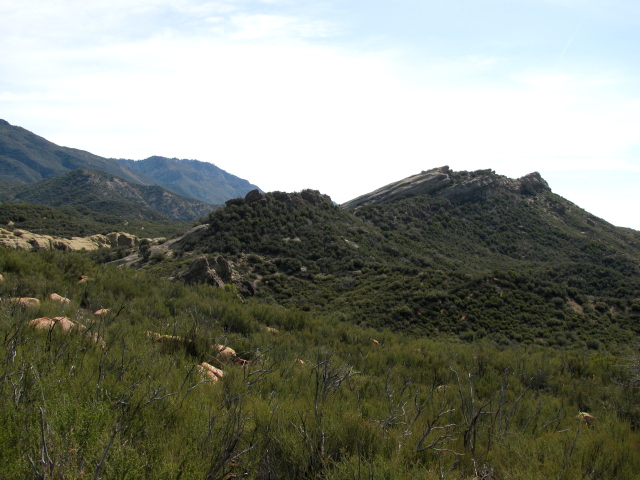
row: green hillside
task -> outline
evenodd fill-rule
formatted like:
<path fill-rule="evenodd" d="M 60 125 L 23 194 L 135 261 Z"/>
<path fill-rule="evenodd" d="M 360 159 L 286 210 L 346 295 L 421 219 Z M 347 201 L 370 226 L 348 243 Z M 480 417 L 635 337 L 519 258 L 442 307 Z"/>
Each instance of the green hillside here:
<path fill-rule="evenodd" d="M 111 232 L 124 232 L 139 236 L 158 237 L 170 237 L 182 232 L 189 227 L 190 223 L 165 220 L 159 221 L 128 219 L 124 219 L 118 215 L 96 212 L 83 205 L 65 206 L 56 208 L 41 205 L 2 203 L 0 207 L 0 226 L 8 230 L 19 229 L 43 235 L 51 235 L 64 237 L 85 236 L 96 234 L 101 234 L 105 235 Z"/>
<path fill-rule="evenodd" d="M 564 478 L 635 479 L 640 468 L 640 390 L 634 386 L 638 373 L 629 360 L 631 350 L 611 345 L 596 351 L 580 348 L 552 348 L 536 345 L 500 345 L 486 340 L 470 343 L 374 330 L 344 322 L 340 313 L 316 315 L 253 301 L 242 302 L 234 292 L 205 285 L 189 286 L 156 277 L 148 271 L 98 266 L 79 253 L 47 252 L 0 251 L 0 297 L 0 379 L 0 425 L 0 457 L 4 478 L 180 478 L 184 479 L 279 478 L 318 479 L 371 478 L 375 479 Z M 60 325 L 39 331 L 29 325 L 34 318 L 67 316 L 76 326 L 65 333 Z M 241 365 L 218 354 L 216 343 L 230 347 L 249 364 Z M 222 370 L 222 378 L 215 382 L 196 368 L 203 361 Z M 37 297 L 41 305 L 24 310 L 8 297 Z M 47 299 L 55 291 L 71 300 L 65 305 Z M 91 314 L 102 307 L 110 309 L 105 316 Z M 156 334 L 173 336 L 158 342 Z M 78 284 L 81 274 L 91 279 Z"/>
<path fill-rule="evenodd" d="M 15 202 L 45 205 L 54 207 L 79 206 L 99 214 L 116 216 L 126 219 L 163 221 L 168 220 L 190 221 L 203 217 L 216 207 L 193 199 L 179 196 L 157 186 L 147 186 L 135 184 L 101 171 L 79 169 L 57 177 L 18 187 L 11 193 L 11 201 Z"/>
<path fill-rule="evenodd" d="M 0 119 L 0 180 L 14 182 L 30 183 L 61 175 L 79 168 L 101 170 L 129 181 L 140 184 L 156 184 L 154 180 L 138 172 L 131 171 L 111 160 L 81 150 L 59 146 L 27 130 Z"/>
<path fill-rule="evenodd" d="M 640 233 L 608 224 L 553 193 L 537 173 L 513 180 L 490 171 L 454 172 L 441 167 L 389 185 L 340 207 L 315 190 L 293 193 L 253 191 L 208 214 L 199 225 L 159 246 L 147 243 L 122 252 L 0 251 L 0 426 L 0 478 L 10 478 L 346 479 L 636 479 L 640 468 L 640 351 Z M 68 206 L 50 211 L 17 205 L 0 209 L 0 220 L 42 223 L 48 229 L 72 216 Z M 92 227 L 78 219 L 66 229 Z M 117 260 L 136 268 L 100 263 Z M 27 207 L 34 218 L 18 217 Z"/>
<path fill-rule="evenodd" d="M 184 253 L 216 255 L 221 253 L 234 262 L 238 271 L 257 284 L 257 296 L 291 307 L 314 312 L 339 312 L 352 323 L 420 334 L 452 334 L 468 340 L 486 337 L 504 344 L 522 342 L 549 345 L 588 344 L 595 348 L 602 343 L 628 341 L 640 333 L 639 303 L 640 291 L 640 245 L 638 232 L 613 227 L 547 190 L 529 196 L 505 192 L 488 199 L 458 203 L 436 195 L 417 195 L 382 204 L 361 206 L 354 212 L 333 205 L 329 198 L 314 192 L 257 194 L 227 202 L 227 207 L 210 213 L 207 223 L 211 226 L 185 244 Z"/>

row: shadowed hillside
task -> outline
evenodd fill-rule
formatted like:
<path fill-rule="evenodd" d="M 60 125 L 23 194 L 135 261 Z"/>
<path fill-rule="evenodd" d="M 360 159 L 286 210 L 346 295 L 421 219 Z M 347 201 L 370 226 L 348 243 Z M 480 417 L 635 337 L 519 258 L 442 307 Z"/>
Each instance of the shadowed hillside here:
<path fill-rule="evenodd" d="M 250 191 L 259 188 L 234 175 L 230 174 L 210 163 L 193 160 L 181 160 L 155 156 L 147 159 L 138 161 L 120 159 L 116 161 L 132 170 L 140 172 L 155 179 L 165 187 L 180 195 L 198 199 L 209 204 L 223 204 L 227 199 L 243 196 Z"/>
<path fill-rule="evenodd" d="M 30 203 L 56 207 L 69 206 L 81 206 L 99 214 L 106 214 L 140 220 L 175 220 L 190 221 L 206 215 L 216 207 L 193 199 L 179 196 L 170 192 L 159 186 L 147 186 L 135 184 L 101 171 L 78 169 L 61 176 L 22 186 L 15 189 L 11 198 L 12 202 Z"/>

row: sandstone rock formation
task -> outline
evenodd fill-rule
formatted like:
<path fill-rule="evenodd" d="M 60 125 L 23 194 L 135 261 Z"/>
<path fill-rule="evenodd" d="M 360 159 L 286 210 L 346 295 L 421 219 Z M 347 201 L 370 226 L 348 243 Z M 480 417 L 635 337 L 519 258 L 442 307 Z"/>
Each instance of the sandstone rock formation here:
<path fill-rule="evenodd" d="M 39 307 L 40 303 L 39 299 L 31 297 L 22 297 L 18 298 L 11 298 L 10 301 L 18 305 L 23 308 L 34 308 Z"/>
<path fill-rule="evenodd" d="M 222 370 L 215 367 L 205 362 L 200 363 L 202 364 L 195 366 L 201 374 L 209 379 L 214 382 L 216 382 L 224 377 L 224 373 Z"/>
<path fill-rule="evenodd" d="M 86 237 L 78 237 L 66 238 L 47 235 L 41 235 L 19 229 L 11 230 L 0 228 L 0 246 L 23 250 L 57 250 L 78 251 L 83 250 L 90 251 L 97 250 L 101 248 L 130 247 L 136 246 L 140 244 L 141 239 L 133 235 L 122 232 L 114 232 L 107 235 L 102 235 L 98 234 Z"/>
<path fill-rule="evenodd" d="M 235 286 L 240 294 L 246 296 L 255 295 L 255 288 L 253 284 L 242 277 L 233 269 L 232 264 L 221 256 L 208 258 L 203 256 L 195 260 L 186 271 L 179 274 L 177 278 L 188 284 L 206 283 L 220 288 L 224 288 L 225 284 L 231 284 Z"/>
<path fill-rule="evenodd" d="M 56 293 L 52 293 L 49 297 L 50 301 L 58 302 L 62 304 L 68 304 L 70 303 L 70 299 L 62 296 Z"/>
<path fill-rule="evenodd" d="M 446 166 L 422 172 L 393 183 L 344 203 L 342 207 L 348 209 L 354 209 L 363 205 L 388 203 L 397 199 L 421 194 L 442 196 L 455 203 L 491 198 L 500 192 L 507 192 L 528 195 L 534 195 L 539 192 L 550 191 L 549 186 L 537 172 L 531 173 L 519 179 L 511 179 L 497 174 L 490 170 L 482 170 L 474 172 L 453 172 Z"/>

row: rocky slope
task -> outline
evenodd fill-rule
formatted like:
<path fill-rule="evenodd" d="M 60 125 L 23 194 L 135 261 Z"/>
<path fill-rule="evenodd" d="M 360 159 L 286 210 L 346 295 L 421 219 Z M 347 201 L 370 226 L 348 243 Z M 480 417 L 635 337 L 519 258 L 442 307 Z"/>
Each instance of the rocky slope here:
<path fill-rule="evenodd" d="M 511 179 L 497 174 L 490 170 L 482 170 L 474 172 L 454 172 L 447 166 L 427 170 L 420 173 L 390 184 L 342 204 L 343 208 L 352 209 L 365 205 L 372 205 L 388 203 L 403 198 L 419 195 L 441 196 L 453 202 L 460 203 L 491 198 L 500 193 L 510 192 L 516 194 L 534 195 L 539 192 L 550 191 L 548 184 L 541 177 L 539 173 L 535 172 L 518 179 Z"/>
<path fill-rule="evenodd" d="M 18 229 L 13 230 L 0 228 L 0 246 L 10 248 L 21 250 L 57 250 L 78 251 L 82 250 L 89 251 L 97 250 L 101 248 L 110 248 L 123 247 L 132 248 L 140 245 L 141 239 L 135 236 L 122 232 L 115 232 L 104 235 L 97 234 L 85 237 L 75 237 L 67 238 L 55 236 L 35 234 L 24 230 Z M 146 241 L 156 243 L 156 240 L 148 240 Z"/>

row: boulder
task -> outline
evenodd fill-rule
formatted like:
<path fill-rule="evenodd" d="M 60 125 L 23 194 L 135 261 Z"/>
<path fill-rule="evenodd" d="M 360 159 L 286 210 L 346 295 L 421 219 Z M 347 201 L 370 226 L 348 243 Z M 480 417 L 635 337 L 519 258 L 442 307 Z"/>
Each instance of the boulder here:
<path fill-rule="evenodd" d="M 29 326 L 30 326 L 36 329 L 51 329 L 55 327 L 59 327 L 61 329 L 65 332 L 71 331 L 77 325 L 66 317 L 56 317 L 52 318 L 44 317 L 34 319 L 29 322 Z"/>
<path fill-rule="evenodd" d="M 107 235 L 108 241 L 109 239 L 110 246 L 114 248 L 121 247 L 131 248 L 139 244 L 140 239 L 133 235 L 127 233 L 121 232 L 112 232 Z"/>
<path fill-rule="evenodd" d="M 255 288 L 253 284 L 238 274 L 233 268 L 232 264 L 227 260 L 221 256 L 208 258 L 203 256 L 195 260 L 186 271 L 177 275 L 176 278 L 188 284 L 200 284 L 204 283 L 216 286 L 223 289 L 226 283 L 234 285 L 240 294 L 246 296 L 250 296 L 255 294 Z"/>
<path fill-rule="evenodd" d="M 176 276 L 186 284 L 197 284 L 204 283 L 213 285 L 224 289 L 224 283 L 215 270 L 211 266 L 208 259 L 205 257 L 200 257 L 193 262 L 186 271 Z"/>
<path fill-rule="evenodd" d="M 590 414 L 586 412 L 580 412 L 577 416 L 577 420 L 584 425 L 588 427 L 593 427 L 595 424 L 596 418 Z"/>
<path fill-rule="evenodd" d="M 215 367 L 206 362 L 202 362 L 201 364 L 197 366 L 198 371 L 204 376 L 214 382 L 216 382 L 223 378 L 224 374 L 222 370 Z"/>
<path fill-rule="evenodd" d="M 40 305 L 40 301 L 36 298 L 28 297 L 21 297 L 19 298 L 11 298 L 10 301 L 15 303 L 19 305 L 20 307 L 25 308 L 34 308 L 39 306 Z"/>
<path fill-rule="evenodd" d="M 59 295 L 56 293 L 52 293 L 49 297 L 50 301 L 58 302 L 62 304 L 68 304 L 70 303 L 70 299 Z"/>
<path fill-rule="evenodd" d="M 222 345 L 218 345 L 216 344 L 212 347 L 217 351 L 217 355 L 222 358 L 228 360 L 232 360 L 236 358 L 237 356 L 236 352 L 232 348 Z"/>

